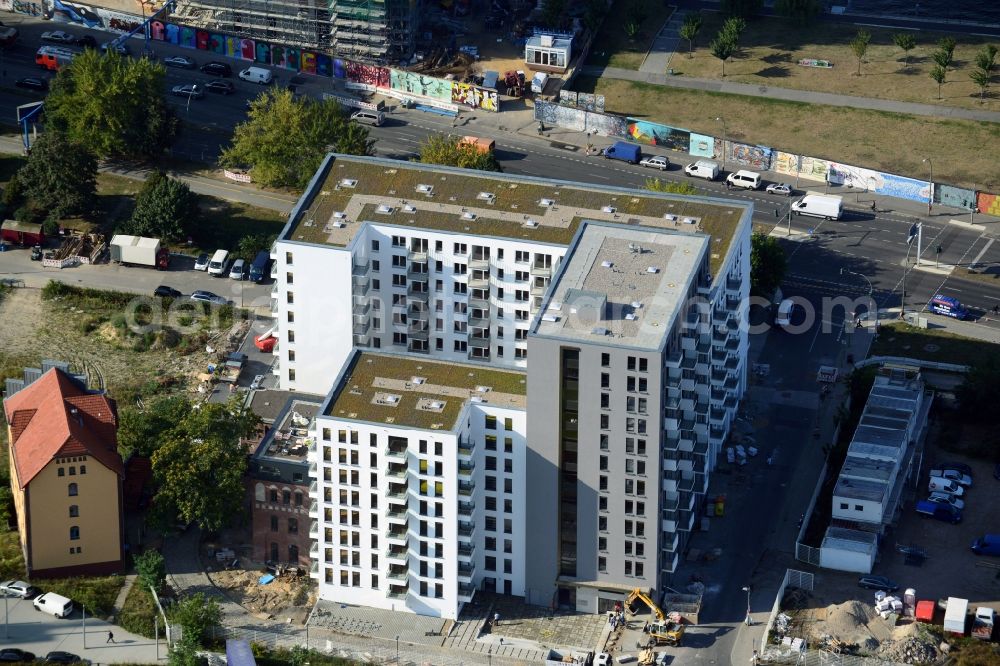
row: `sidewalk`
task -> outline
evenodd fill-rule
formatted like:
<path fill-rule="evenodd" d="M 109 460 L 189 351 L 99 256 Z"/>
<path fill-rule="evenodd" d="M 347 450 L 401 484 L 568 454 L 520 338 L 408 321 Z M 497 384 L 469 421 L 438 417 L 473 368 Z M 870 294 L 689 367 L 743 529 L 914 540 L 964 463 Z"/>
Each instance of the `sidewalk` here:
<path fill-rule="evenodd" d="M 873 110 L 894 113 L 1000 123 L 1000 112 L 985 111 L 862 97 L 778 87 L 739 83 L 730 81 L 679 76 L 609 67 L 588 66 L 582 68 L 582 74 L 660 85 L 675 88 L 775 99 L 805 103 Z"/>

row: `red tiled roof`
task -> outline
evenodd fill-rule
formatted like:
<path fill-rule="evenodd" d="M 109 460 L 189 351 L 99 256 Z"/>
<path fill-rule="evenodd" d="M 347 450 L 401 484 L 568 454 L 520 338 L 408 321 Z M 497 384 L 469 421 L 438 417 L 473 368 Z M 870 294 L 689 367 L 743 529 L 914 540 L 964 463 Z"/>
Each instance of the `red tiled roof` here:
<path fill-rule="evenodd" d="M 53 368 L 27 387 L 4 400 L 4 409 L 12 431 L 13 456 L 18 479 L 23 489 L 54 457 L 77 455 L 89 455 L 119 475 L 123 475 L 123 464 L 117 449 L 117 415 L 114 402 L 104 394 L 88 393 L 59 369 Z"/>

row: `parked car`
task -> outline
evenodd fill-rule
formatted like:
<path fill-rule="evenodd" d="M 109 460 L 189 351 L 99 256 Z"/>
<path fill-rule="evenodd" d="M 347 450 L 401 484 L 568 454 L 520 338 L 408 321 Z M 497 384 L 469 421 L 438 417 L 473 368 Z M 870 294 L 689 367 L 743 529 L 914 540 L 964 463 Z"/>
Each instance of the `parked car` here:
<path fill-rule="evenodd" d="M 220 79 L 216 79 L 207 82 L 203 84 L 203 87 L 210 92 L 214 93 L 227 95 L 233 93 L 235 90 L 235 86 L 232 82 Z"/>
<path fill-rule="evenodd" d="M 858 585 L 863 588 L 869 589 L 882 590 L 892 592 L 899 589 L 899 585 L 887 577 L 875 575 L 867 575 L 859 578 Z"/>
<path fill-rule="evenodd" d="M 30 663 L 36 660 L 35 654 L 27 651 L 16 648 L 6 648 L 0 651 L 0 662 L 13 663 Z"/>
<path fill-rule="evenodd" d="M 956 508 L 949 503 L 941 502 L 934 502 L 927 500 L 921 500 L 916 503 L 915 512 L 923 516 L 932 518 L 953 524 L 957 524 L 962 522 L 962 511 Z"/>
<path fill-rule="evenodd" d="M 118 44 L 113 48 L 117 53 L 123 56 L 127 56 L 130 52 L 127 46 L 123 44 Z M 108 42 L 103 43 L 100 48 L 102 52 L 106 52 L 111 46 L 112 48 L 113 40 Z"/>
<path fill-rule="evenodd" d="M 927 499 L 929 502 L 936 503 L 943 503 L 948 504 L 959 510 L 964 509 L 964 501 L 950 494 L 942 492 L 932 492 Z"/>
<path fill-rule="evenodd" d="M 34 245 L 31 250 L 30 261 L 41 261 L 43 258 L 43 251 L 41 245 Z"/>
<path fill-rule="evenodd" d="M 63 651 L 52 651 L 47 654 L 45 658 L 45 663 L 60 663 L 64 664 L 89 663 L 77 655 Z"/>
<path fill-rule="evenodd" d="M 250 390 L 261 390 L 263 383 L 265 379 L 265 375 L 260 374 L 255 376 L 250 385 Z"/>
<path fill-rule="evenodd" d="M 766 192 L 768 193 L 786 196 L 790 196 L 792 192 L 792 188 L 788 185 L 783 183 L 771 183 L 766 188 Z"/>
<path fill-rule="evenodd" d="M 194 60 L 186 56 L 180 55 L 182 56 L 173 56 L 164 58 L 162 61 L 165 66 L 187 69 L 193 69 L 197 66 Z"/>
<path fill-rule="evenodd" d="M 218 305 L 225 305 L 229 302 L 224 298 L 212 292 L 203 290 L 196 290 L 191 294 L 190 299 L 197 301 L 205 302 Z"/>
<path fill-rule="evenodd" d="M 239 280 L 245 280 L 245 268 L 246 264 L 243 259 L 236 259 L 231 268 L 229 274 L 230 279 Z"/>
<path fill-rule="evenodd" d="M 39 91 L 47 91 L 49 87 L 48 82 L 46 79 L 38 77 L 24 77 L 19 79 L 15 82 L 15 86 L 21 88 Z"/>
<path fill-rule="evenodd" d="M 175 86 L 171 89 L 171 93 L 176 96 L 198 99 L 202 98 L 204 95 L 203 89 L 196 84 L 187 84 Z"/>
<path fill-rule="evenodd" d="M 89 35 L 84 35 L 79 37 L 75 40 L 75 44 L 82 47 L 87 48 L 97 48 L 97 41 L 93 36 Z"/>
<path fill-rule="evenodd" d="M 669 167 L 669 161 L 666 156 L 656 155 L 643 158 L 640 162 L 640 165 L 645 167 L 654 168 L 664 171 Z"/>
<path fill-rule="evenodd" d="M 182 296 L 181 292 L 171 287 L 164 285 L 160 285 L 154 291 L 154 296 L 164 298 L 164 297 L 177 298 Z"/>
<path fill-rule="evenodd" d="M 941 462 L 933 466 L 934 469 L 939 469 L 954 470 L 971 478 L 972 474 L 972 469 L 968 464 L 951 461 L 944 461 L 946 462 Z"/>
<path fill-rule="evenodd" d="M 968 487 L 972 485 L 972 478 L 968 475 L 953 469 L 932 469 L 929 474 L 930 476 L 952 480 L 963 486 Z"/>
<path fill-rule="evenodd" d="M 210 259 L 210 255 L 206 253 L 201 253 L 196 260 L 194 264 L 194 270 L 203 271 L 207 271 L 208 266 Z"/>
<path fill-rule="evenodd" d="M 598 654 L 594 662 L 594 666 L 610 666 L 613 664 L 613 660 L 612 656 L 608 653 L 605 652 Z"/>
<path fill-rule="evenodd" d="M 47 31 L 42 33 L 41 38 L 42 41 L 46 41 L 63 44 L 74 44 L 76 41 L 76 37 L 64 31 Z"/>
<path fill-rule="evenodd" d="M 38 595 L 41 591 L 37 587 L 33 586 L 26 582 L 18 580 L 10 580 L 0 583 L 0 592 L 12 596 L 16 596 L 26 600 Z"/>
<path fill-rule="evenodd" d="M 202 65 L 199 70 L 206 74 L 217 76 L 228 77 L 232 75 L 232 69 L 230 65 L 226 63 L 217 61 L 212 61 Z"/>

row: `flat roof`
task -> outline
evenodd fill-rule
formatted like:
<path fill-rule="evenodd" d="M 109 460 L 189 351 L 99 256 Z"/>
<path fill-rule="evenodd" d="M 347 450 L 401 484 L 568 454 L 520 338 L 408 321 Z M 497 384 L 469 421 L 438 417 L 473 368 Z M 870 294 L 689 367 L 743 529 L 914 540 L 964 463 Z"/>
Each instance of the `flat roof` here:
<path fill-rule="evenodd" d="M 691 282 L 697 278 L 710 242 L 705 236 L 665 232 L 657 230 L 588 223 L 579 235 L 570 255 L 563 260 L 541 317 L 536 320 L 536 335 L 657 349 L 671 329 L 673 321 L 690 290 Z"/>
<path fill-rule="evenodd" d="M 888 489 L 888 484 L 884 482 L 844 478 L 842 474 L 838 479 L 833 495 L 836 498 L 854 499 L 877 502 L 881 502 Z"/>
<path fill-rule="evenodd" d="M 875 459 L 852 454 L 847 454 L 841 472 L 841 476 L 859 479 L 867 479 L 882 482 L 888 482 L 892 476 L 896 463 L 879 459 Z"/>
<path fill-rule="evenodd" d="M 526 406 L 526 390 L 525 373 L 495 370 L 478 365 L 438 362 L 399 355 L 356 352 L 333 389 L 325 415 L 340 419 L 392 424 L 398 426 L 426 429 L 453 429 L 464 405 L 470 401 L 523 410 Z"/>
<path fill-rule="evenodd" d="M 309 427 L 320 409 L 322 401 L 288 397 L 281 412 L 253 454 L 255 458 L 268 458 L 298 462 L 305 462 L 309 441 Z"/>
<path fill-rule="evenodd" d="M 723 263 L 736 229 L 752 203 L 673 194 L 422 164 L 382 158 L 329 154 L 297 205 L 281 235 L 280 240 L 347 247 L 365 222 L 565 245 L 570 243 L 582 219 L 595 220 L 621 225 L 642 226 L 709 235 L 712 272 Z"/>

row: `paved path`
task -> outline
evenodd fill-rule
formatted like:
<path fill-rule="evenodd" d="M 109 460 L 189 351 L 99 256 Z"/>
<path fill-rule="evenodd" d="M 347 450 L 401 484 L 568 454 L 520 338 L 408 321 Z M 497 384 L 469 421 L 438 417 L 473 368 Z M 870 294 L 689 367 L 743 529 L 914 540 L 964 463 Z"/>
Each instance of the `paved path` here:
<path fill-rule="evenodd" d="M 858 97 L 839 94 L 739 83 L 731 81 L 679 76 L 669 76 L 663 73 L 637 71 L 618 68 L 589 66 L 582 69 L 583 74 L 653 84 L 676 88 L 775 99 L 813 104 L 819 104 L 915 115 L 1000 123 L 1000 112 L 949 107 L 881 99 Z"/>
<path fill-rule="evenodd" d="M 675 10 L 662 27 L 653 41 L 647 54 L 639 68 L 639 72 L 650 73 L 665 73 L 669 62 L 680 40 L 679 31 L 687 14 L 684 10 Z"/>

